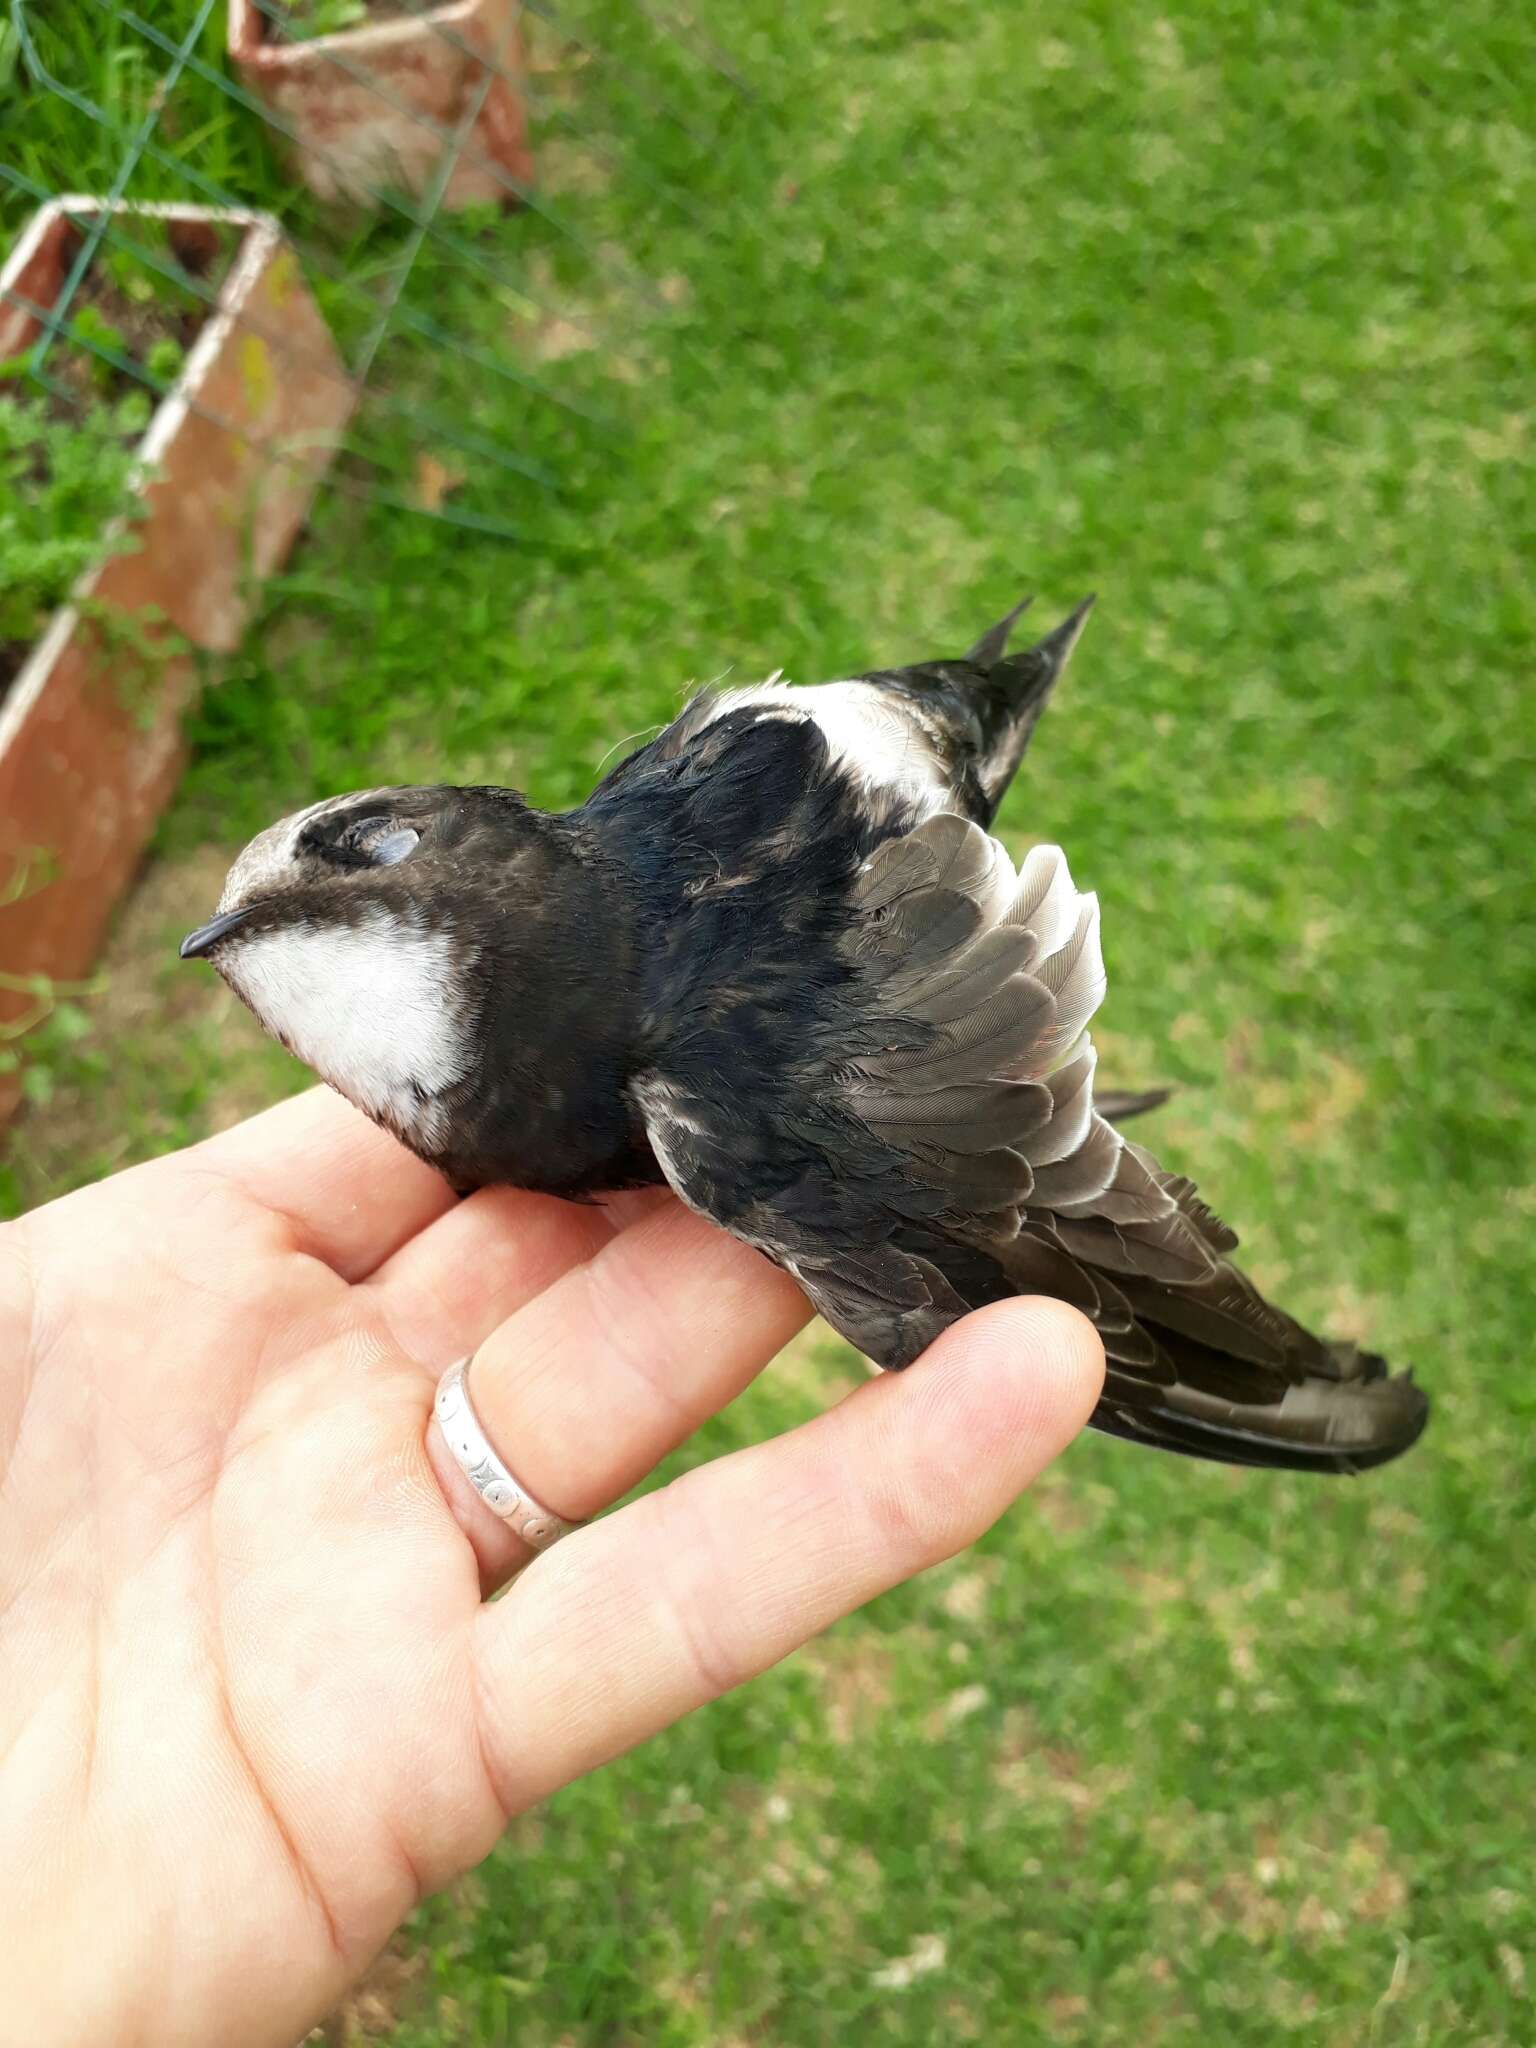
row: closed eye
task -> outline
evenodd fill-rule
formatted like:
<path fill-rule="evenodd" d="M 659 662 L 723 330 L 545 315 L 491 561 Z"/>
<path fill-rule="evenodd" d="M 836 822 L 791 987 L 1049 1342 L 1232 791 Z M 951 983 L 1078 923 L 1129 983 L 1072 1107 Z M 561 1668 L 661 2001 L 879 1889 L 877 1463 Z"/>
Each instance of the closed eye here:
<path fill-rule="evenodd" d="M 299 842 L 301 850 L 314 854 L 332 866 L 350 869 L 395 865 L 407 859 L 418 845 L 421 835 L 417 828 L 396 823 L 386 818 L 367 817 L 346 825 L 338 834 L 319 820 L 303 832 Z"/>
<path fill-rule="evenodd" d="M 420 834 L 414 827 L 402 826 L 393 828 L 369 843 L 362 849 L 376 865 L 394 865 L 406 859 L 419 842 Z"/>

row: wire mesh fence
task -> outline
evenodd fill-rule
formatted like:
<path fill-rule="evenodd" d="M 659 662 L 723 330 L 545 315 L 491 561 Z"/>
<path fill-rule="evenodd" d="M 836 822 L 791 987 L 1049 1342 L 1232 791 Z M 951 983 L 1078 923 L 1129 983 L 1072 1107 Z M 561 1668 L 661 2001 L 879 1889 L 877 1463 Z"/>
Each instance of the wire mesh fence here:
<path fill-rule="evenodd" d="M 32 208 L 69 193 L 102 202 L 91 211 L 50 304 L 37 303 L 14 277 L 3 288 L 6 308 L 24 315 L 28 344 L 10 349 L 12 374 L 67 405 L 60 353 L 89 358 L 98 389 L 132 381 L 156 399 L 166 397 L 170 353 L 122 347 L 124 300 L 165 307 L 167 329 L 214 309 L 218 281 L 148 234 L 138 199 L 274 212 L 297 253 L 359 400 L 330 483 L 419 513 L 526 541 L 528 524 L 511 509 L 533 492 L 558 492 L 560 434 L 572 424 L 612 438 L 620 424 L 583 393 L 592 378 L 550 375 L 551 356 L 621 348 L 622 324 L 572 305 L 569 287 L 579 272 L 607 287 L 614 303 L 657 295 L 623 250 L 597 238 L 582 217 L 583 170 L 637 179 L 662 207 L 689 205 L 676 183 L 613 140 L 611 114 L 627 102 L 703 150 L 741 85 L 720 54 L 676 18 L 626 10 L 624 48 L 605 47 L 600 28 L 510 0 L 460 0 L 430 9 L 405 0 L 188 0 L 180 6 L 85 0 L 65 27 L 29 0 L 13 0 L 0 62 L 7 117 L 0 152 L 0 221 L 15 228 Z M 530 345 L 489 351 L 454 314 L 466 291 L 500 296 Z M 494 383 L 518 404 L 464 407 L 465 372 Z M 422 449 L 438 451 L 424 478 L 417 468 Z M 472 414 L 490 412 L 497 431 L 483 432 Z"/>
<path fill-rule="evenodd" d="M 693 211 L 689 172 L 709 152 L 747 86 L 731 62 L 683 12 L 573 0 L 567 9 L 488 0 L 82 0 L 66 11 L 28 0 L 0 5 L 0 518 L 0 1112 L 12 1083 L 4 1043 L 28 1032 L 84 968 L 176 774 L 182 720 L 206 655 L 237 644 L 261 587 L 309 519 L 336 514 L 421 520 L 539 550 L 582 548 L 582 493 L 616 461 L 637 422 L 636 333 L 669 313 L 669 280 L 650 278 L 603 203 L 617 183 L 648 209 Z"/>

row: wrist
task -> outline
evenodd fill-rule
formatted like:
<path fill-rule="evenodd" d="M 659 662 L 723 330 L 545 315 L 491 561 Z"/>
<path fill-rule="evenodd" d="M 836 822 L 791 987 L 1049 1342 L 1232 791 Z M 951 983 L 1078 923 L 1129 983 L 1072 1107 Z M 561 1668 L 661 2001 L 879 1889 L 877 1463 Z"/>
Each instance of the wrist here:
<path fill-rule="evenodd" d="M 88 2042 L 138 2048 L 289 2048 L 341 1993 L 344 1975 L 336 1959 L 321 1956 L 282 1886 L 252 1885 L 241 1876 L 251 1868 L 227 1792 L 189 1759 L 187 1787 L 217 1833 L 222 1814 L 228 1854 L 203 1860 L 201 1885 L 173 1846 L 188 1837 L 174 1815 L 175 1800 L 149 1758 L 152 1736 L 128 1737 L 139 1754 L 134 1774 L 116 1771 L 110 1754 L 127 1732 L 111 1708 L 56 1687 L 14 1734 L 0 1773 L 0 1866 L 8 1872 L 6 1938 L 0 1942 L 0 2048 L 77 2048 Z"/>

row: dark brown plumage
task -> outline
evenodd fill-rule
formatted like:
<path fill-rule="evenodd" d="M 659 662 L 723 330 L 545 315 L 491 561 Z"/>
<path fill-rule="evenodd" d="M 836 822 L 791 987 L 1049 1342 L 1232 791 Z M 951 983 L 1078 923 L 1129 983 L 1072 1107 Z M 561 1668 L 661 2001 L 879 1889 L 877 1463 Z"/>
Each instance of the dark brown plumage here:
<path fill-rule="evenodd" d="M 1033 648 L 1007 656 L 1012 613 L 963 656 L 800 691 L 779 684 L 696 698 L 662 735 L 617 768 L 578 811 L 552 819 L 495 790 L 424 789 L 341 798 L 272 829 L 237 862 L 217 923 L 194 937 L 271 1029 L 462 1187 L 501 1181 L 575 1195 L 665 1176 L 683 1200 L 786 1267 L 833 1325 L 880 1365 L 901 1369 L 969 1309 L 1025 1291 L 1072 1301 L 1096 1324 L 1110 1364 L 1096 1426 L 1121 1437 L 1228 1462 L 1344 1472 L 1385 1461 L 1416 1440 L 1428 1412 L 1421 1390 L 1369 1353 L 1319 1338 L 1263 1298 L 1230 1258 L 1237 1241 L 1184 1180 L 1115 1128 L 1160 1096 L 1094 1097 L 1095 1056 L 1085 1029 L 1105 990 L 1095 899 L 1078 895 L 1059 849 L 1037 846 L 1019 870 L 986 829 L 1086 618 L 1086 605 Z M 400 1034 L 355 1000 L 360 975 L 391 1001 L 391 945 L 399 950 Z M 337 931 L 335 992 L 328 990 L 324 934 Z"/>

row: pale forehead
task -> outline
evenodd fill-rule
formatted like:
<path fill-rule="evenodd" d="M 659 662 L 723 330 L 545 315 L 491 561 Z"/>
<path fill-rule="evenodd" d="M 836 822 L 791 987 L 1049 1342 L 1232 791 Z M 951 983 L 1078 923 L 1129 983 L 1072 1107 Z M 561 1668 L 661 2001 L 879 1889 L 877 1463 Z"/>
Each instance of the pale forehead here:
<path fill-rule="evenodd" d="M 352 792 L 325 798 L 276 822 L 252 839 L 238 855 L 229 872 L 217 908 L 222 912 L 239 906 L 288 879 L 297 854 L 298 841 L 305 827 L 318 817 L 342 807 L 348 807 L 388 793 L 384 788 Z"/>

